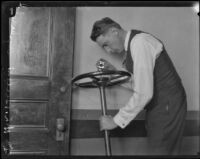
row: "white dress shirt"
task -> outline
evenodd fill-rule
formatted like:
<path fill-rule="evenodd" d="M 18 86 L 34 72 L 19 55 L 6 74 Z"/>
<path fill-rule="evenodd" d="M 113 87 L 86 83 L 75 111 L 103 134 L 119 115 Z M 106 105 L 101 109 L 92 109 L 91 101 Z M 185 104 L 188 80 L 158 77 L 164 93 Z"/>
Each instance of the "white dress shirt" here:
<path fill-rule="evenodd" d="M 143 110 L 146 105 L 151 99 L 153 95 L 153 72 L 156 58 L 159 56 L 163 48 L 163 46 L 161 42 L 151 35 L 146 33 L 139 33 L 141 34 L 136 34 L 131 41 L 130 46 L 131 55 L 133 60 L 133 67 L 132 84 L 133 94 L 126 105 L 124 107 L 120 108 L 119 112 L 115 115 L 113 119 L 116 124 L 122 128 L 125 128 L 137 115 L 141 110 Z M 124 45 L 125 49 L 126 52 L 128 48 L 128 43 L 131 31 L 128 31 L 126 36 Z"/>

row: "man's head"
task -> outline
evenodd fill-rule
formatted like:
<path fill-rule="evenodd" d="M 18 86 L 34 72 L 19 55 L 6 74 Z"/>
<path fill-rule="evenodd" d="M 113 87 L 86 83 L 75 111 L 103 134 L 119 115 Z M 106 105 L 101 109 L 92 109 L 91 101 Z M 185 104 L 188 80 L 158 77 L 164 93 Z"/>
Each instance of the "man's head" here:
<path fill-rule="evenodd" d="M 95 22 L 93 26 L 92 32 L 90 38 L 94 41 L 98 43 L 106 52 L 111 53 L 121 53 L 124 49 L 124 44 L 125 32 L 118 23 L 107 17 L 104 18 Z"/>

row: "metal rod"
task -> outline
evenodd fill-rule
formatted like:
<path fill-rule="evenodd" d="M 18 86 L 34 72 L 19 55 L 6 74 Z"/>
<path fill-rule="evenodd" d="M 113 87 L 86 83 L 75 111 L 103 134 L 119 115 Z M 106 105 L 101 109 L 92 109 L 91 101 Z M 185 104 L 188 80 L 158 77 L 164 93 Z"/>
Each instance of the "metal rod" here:
<path fill-rule="evenodd" d="M 106 115 L 107 108 L 106 101 L 105 91 L 105 87 L 103 86 L 99 86 L 101 102 L 102 115 Z M 104 130 L 104 134 L 105 146 L 106 154 L 107 156 L 111 156 L 111 148 L 109 136 L 109 132 L 108 130 Z"/>

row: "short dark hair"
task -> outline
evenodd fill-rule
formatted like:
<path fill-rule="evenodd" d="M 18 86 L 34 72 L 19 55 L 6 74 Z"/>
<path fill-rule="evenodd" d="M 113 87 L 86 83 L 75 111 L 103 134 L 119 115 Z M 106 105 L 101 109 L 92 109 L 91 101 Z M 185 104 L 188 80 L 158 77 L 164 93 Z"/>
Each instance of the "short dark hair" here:
<path fill-rule="evenodd" d="M 110 18 L 108 17 L 104 17 L 106 18 L 102 18 L 102 19 L 95 22 L 93 26 L 92 31 L 90 38 L 94 41 L 96 41 L 97 37 L 106 32 L 107 30 L 108 32 L 108 29 L 112 27 L 117 27 L 115 28 L 121 29 L 121 27 L 118 23 L 114 21 Z"/>

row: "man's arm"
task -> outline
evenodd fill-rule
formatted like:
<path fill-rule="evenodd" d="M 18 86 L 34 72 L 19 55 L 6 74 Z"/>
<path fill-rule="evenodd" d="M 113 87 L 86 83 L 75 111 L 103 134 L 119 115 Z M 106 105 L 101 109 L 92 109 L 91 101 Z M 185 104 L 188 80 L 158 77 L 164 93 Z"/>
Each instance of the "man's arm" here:
<path fill-rule="evenodd" d="M 137 115 L 145 106 L 151 99 L 153 95 L 153 71 L 157 55 L 162 51 L 162 44 L 157 40 L 151 36 L 147 34 L 141 34 L 143 35 L 138 34 L 132 39 L 131 44 L 131 54 L 134 62 L 132 63 L 134 64 L 133 69 L 134 70 L 133 77 L 133 95 L 129 100 L 127 104 L 119 110 L 119 112 L 115 115 L 113 119 L 116 124 L 122 128 L 125 128 Z"/>

